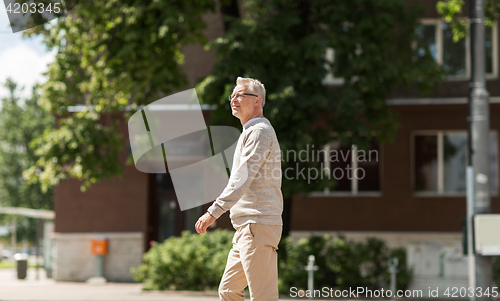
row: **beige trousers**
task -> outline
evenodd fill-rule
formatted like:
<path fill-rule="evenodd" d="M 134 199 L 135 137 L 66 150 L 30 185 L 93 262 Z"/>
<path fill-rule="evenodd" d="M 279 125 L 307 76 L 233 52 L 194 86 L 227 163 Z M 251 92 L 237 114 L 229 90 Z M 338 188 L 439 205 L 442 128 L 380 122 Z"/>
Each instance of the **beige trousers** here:
<path fill-rule="evenodd" d="M 271 301 L 278 300 L 277 247 L 281 237 L 282 229 L 282 225 L 271 225 L 250 223 L 238 228 L 233 238 L 233 246 L 229 253 L 226 267 L 219 288 L 220 301 L 240 301 L 244 300 L 244 288 L 248 285 L 252 301 Z"/>

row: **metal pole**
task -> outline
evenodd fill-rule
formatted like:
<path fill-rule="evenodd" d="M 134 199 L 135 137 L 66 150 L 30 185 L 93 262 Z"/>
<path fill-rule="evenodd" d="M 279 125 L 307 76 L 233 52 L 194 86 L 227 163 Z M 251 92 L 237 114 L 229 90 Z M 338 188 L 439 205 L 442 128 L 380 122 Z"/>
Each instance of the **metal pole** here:
<path fill-rule="evenodd" d="M 466 175 L 467 183 L 466 181 L 467 193 L 467 215 L 466 220 L 467 232 L 468 268 L 468 283 L 469 287 L 474 288 L 476 287 L 475 260 L 473 242 L 473 228 L 474 204 L 474 175 L 473 168 L 470 164 L 466 169 Z M 470 297 L 470 301 L 475 301 L 476 299 L 475 294 Z"/>
<path fill-rule="evenodd" d="M 14 213 L 12 223 L 12 228 L 11 247 L 11 259 L 13 264 L 14 278 L 16 277 L 16 262 L 14 258 L 15 251 L 16 247 L 17 233 L 16 225 L 17 221 L 17 217 Z"/>
<path fill-rule="evenodd" d="M 98 255 L 96 256 L 97 262 L 97 277 L 103 277 L 104 275 L 103 271 L 104 269 L 104 256 L 102 255 Z"/>
<path fill-rule="evenodd" d="M 36 219 L 36 280 L 39 280 L 39 266 L 40 248 L 40 220 L 38 219 Z"/>
<path fill-rule="evenodd" d="M 312 268 L 314 265 L 315 258 L 314 255 L 310 255 L 309 257 L 308 268 L 308 289 L 311 293 L 314 289 L 314 271 Z"/>
<path fill-rule="evenodd" d="M 399 270 L 397 269 L 399 262 L 398 258 L 394 257 L 388 260 L 388 270 L 390 274 L 390 288 L 392 295 L 391 299 L 394 300 L 396 297 L 397 290 L 396 275 Z"/>
<path fill-rule="evenodd" d="M 489 185 L 489 95 L 486 89 L 485 76 L 485 40 L 484 17 L 484 0 L 470 0 L 471 66 L 472 66 L 469 101 L 469 135 L 471 138 L 471 160 L 468 162 L 472 163 L 474 175 L 474 214 L 489 213 L 491 210 L 491 203 Z M 476 285 L 484 290 L 492 287 L 492 262 L 490 257 L 475 255 L 476 269 Z M 482 297 L 477 297 L 477 300 L 489 300 L 490 298 L 483 295 Z"/>
<path fill-rule="evenodd" d="M 390 278 L 391 285 L 390 283 L 391 291 L 393 294 L 391 299 L 395 299 L 396 297 L 396 272 L 391 272 L 390 276 L 391 280 Z"/>
<path fill-rule="evenodd" d="M 308 272 L 308 290 L 311 294 L 311 296 L 315 295 L 314 294 L 314 271 L 317 271 L 319 267 L 314 265 L 315 260 L 315 256 L 314 255 L 310 255 L 308 258 L 308 264 L 305 268 Z M 313 298 L 311 297 L 308 299 L 312 299 Z"/>

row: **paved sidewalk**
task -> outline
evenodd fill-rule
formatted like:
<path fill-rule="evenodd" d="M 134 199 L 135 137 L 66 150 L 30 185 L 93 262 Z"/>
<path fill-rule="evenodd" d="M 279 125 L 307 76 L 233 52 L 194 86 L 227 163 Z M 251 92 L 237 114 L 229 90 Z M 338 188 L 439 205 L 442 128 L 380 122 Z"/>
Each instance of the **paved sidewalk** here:
<path fill-rule="evenodd" d="M 161 291 L 142 291 L 142 284 L 138 283 L 107 283 L 103 285 L 91 285 L 86 283 L 76 282 L 57 282 L 51 279 L 47 279 L 43 269 L 39 269 L 39 280 L 36 279 L 36 274 L 35 269 L 30 268 L 26 279 L 22 280 L 18 280 L 12 269 L 0 269 L 0 301 L 154 301 L 158 300 L 167 301 L 218 301 L 219 299 L 216 292 L 195 292 L 189 291 L 183 292 Z M 280 298 L 280 300 L 294 300 L 290 298 Z"/>
<path fill-rule="evenodd" d="M 103 285 L 92 285 L 80 282 L 57 282 L 52 279 L 47 279 L 43 269 L 39 269 L 39 280 L 36 279 L 36 273 L 35 269 L 29 268 L 27 278 L 23 280 L 18 280 L 14 270 L 10 269 L 0 269 L 0 301 L 16 301 L 21 300 L 28 301 L 88 301 L 92 300 L 121 301 L 153 301 L 157 300 L 174 301 L 212 301 L 219 300 L 216 292 L 184 292 L 142 291 L 142 284 L 138 283 L 107 283 Z"/>

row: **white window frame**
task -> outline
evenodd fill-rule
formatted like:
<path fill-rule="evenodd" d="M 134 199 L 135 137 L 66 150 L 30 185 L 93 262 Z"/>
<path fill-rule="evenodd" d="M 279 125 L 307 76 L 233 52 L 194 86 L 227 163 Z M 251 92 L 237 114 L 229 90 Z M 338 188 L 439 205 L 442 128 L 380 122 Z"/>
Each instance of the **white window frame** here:
<path fill-rule="evenodd" d="M 378 197 L 382 196 L 382 185 L 383 181 L 382 178 L 383 174 L 382 170 L 383 166 L 382 161 L 382 156 L 381 156 L 383 145 L 379 144 L 378 154 L 379 174 L 379 179 L 380 191 L 358 191 L 358 181 L 357 177 L 352 177 L 351 184 L 351 191 L 332 191 L 328 188 L 326 188 L 322 191 L 316 191 L 312 192 L 307 196 L 314 197 L 326 197 L 330 196 L 341 197 Z M 358 167 L 357 156 L 358 155 L 352 156 L 353 152 L 357 154 L 358 145 L 351 145 L 351 165 L 353 170 L 354 170 Z M 331 168 L 331 162 L 328 157 L 325 156 L 324 161 L 325 171 L 329 173 Z M 327 154 L 331 153 L 330 152 L 330 143 L 329 143 L 323 147 L 323 151 Z"/>
<path fill-rule="evenodd" d="M 323 78 L 322 83 L 324 85 L 336 86 L 340 86 L 345 83 L 345 79 L 342 77 L 336 77 L 331 67 L 335 62 L 335 49 L 331 47 L 327 47 L 325 55 L 325 59 L 327 62 L 324 66 L 327 71 L 327 75 Z M 357 44 L 356 46 L 355 55 L 360 56 L 363 51 L 361 45 Z M 351 82 L 356 82 L 360 78 L 355 75 L 351 77 Z"/>
<path fill-rule="evenodd" d="M 410 175 L 412 191 L 413 196 L 418 197 L 466 197 L 466 191 L 460 192 L 450 192 L 444 191 L 444 167 L 443 136 L 446 134 L 467 134 L 467 130 L 418 130 L 412 132 L 410 136 L 410 145 L 411 175 Z M 416 170 L 415 161 L 415 137 L 420 135 L 433 135 L 437 136 L 437 191 L 416 191 L 416 181 L 415 174 Z M 498 156 L 499 152 L 499 148 L 497 144 L 496 151 L 497 163 L 495 167 L 496 171 L 497 179 L 496 191 L 490 191 L 490 195 L 495 197 L 499 195 L 500 188 L 498 184 L 500 176 L 498 167 L 500 160 Z M 490 130 L 490 134 L 495 132 L 497 136 L 497 143 L 500 139 L 498 131 L 494 130 Z"/>
<path fill-rule="evenodd" d="M 420 19 L 420 23 L 423 25 L 435 25 L 436 27 L 435 31 L 436 51 L 436 60 L 438 64 L 442 65 L 443 61 L 443 35 L 442 24 L 447 22 L 442 19 Z M 498 20 L 495 20 L 492 29 L 492 65 L 493 63 L 492 73 L 486 73 L 486 79 L 493 80 L 498 79 Z M 466 56 L 465 60 L 466 66 L 466 76 L 459 76 L 449 75 L 447 78 L 448 81 L 461 81 L 470 79 L 471 75 L 471 50 L 470 33 L 471 32 L 467 31 L 465 39 L 466 51 Z"/>
<path fill-rule="evenodd" d="M 331 68 L 332 64 L 333 66 L 335 62 L 335 52 L 334 48 L 330 47 L 326 48 L 325 59 L 327 62 L 324 67 L 327 71 L 327 75 L 325 77 L 322 81 L 323 85 L 331 85 L 338 86 L 342 85 L 346 82 L 345 81 L 343 77 L 335 77 Z"/>

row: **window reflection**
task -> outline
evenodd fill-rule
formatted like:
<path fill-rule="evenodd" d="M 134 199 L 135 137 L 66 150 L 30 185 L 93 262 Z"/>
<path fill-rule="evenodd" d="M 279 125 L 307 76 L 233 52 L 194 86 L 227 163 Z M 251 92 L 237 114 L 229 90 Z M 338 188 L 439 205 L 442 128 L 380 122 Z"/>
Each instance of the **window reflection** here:
<path fill-rule="evenodd" d="M 467 56 L 470 55 L 466 45 L 466 37 L 456 42 L 453 41 L 453 33 L 451 24 L 438 20 L 426 20 L 425 23 L 416 27 L 416 33 L 419 38 L 420 42 L 429 47 L 430 53 L 437 62 L 440 63 L 450 76 L 455 77 L 466 77 L 470 72 L 467 62 Z M 494 42 L 493 38 L 494 28 L 485 25 L 485 53 L 486 73 L 489 75 L 495 75 L 494 60 Z M 424 47 L 417 48 L 417 54 L 422 57 L 427 53 Z M 467 33 L 467 38 L 469 38 L 470 33 Z"/>
<path fill-rule="evenodd" d="M 453 34 L 451 25 L 448 23 L 442 23 L 443 35 L 443 66 L 447 72 L 448 71 L 449 75 L 458 76 L 466 76 L 467 73 L 466 68 L 466 48 L 465 39 L 462 39 L 455 43 L 453 40 Z"/>
<path fill-rule="evenodd" d="M 440 194 L 453 193 L 465 193 L 466 189 L 467 140 L 467 136 L 466 132 L 438 132 L 437 130 L 436 134 L 419 134 L 414 136 L 414 168 L 415 192 L 435 192 Z M 496 194 L 498 189 L 497 152 L 497 148 L 498 140 L 497 133 L 493 132 L 490 135 L 490 163 L 489 178 L 491 193 Z"/>
<path fill-rule="evenodd" d="M 457 192 L 466 192 L 466 178 L 465 174 L 466 164 L 467 136 L 465 133 L 458 133 L 456 134 L 449 134 L 443 135 L 443 144 L 444 174 L 443 172 L 444 180 L 444 191 Z"/>
<path fill-rule="evenodd" d="M 434 25 L 421 25 L 417 27 L 417 34 L 420 38 L 423 43 L 428 46 L 431 54 L 436 61 L 437 59 L 437 55 L 436 34 L 435 35 L 436 26 Z M 422 47 L 418 49 L 418 55 L 422 57 L 425 56 L 425 48 Z"/>
<path fill-rule="evenodd" d="M 437 135 L 419 135 L 415 137 L 415 172 L 416 170 L 415 179 L 415 187 L 416 191 L 437 191 Z"/>
<path fill-rule="evenodd" d="M 488 26 L 485 26 L 485 49 L 486 69 L 486 73 L 488 74 L 492 74 L 493 72 L 493 33 L 492 35 L 493 28 Z"/>

